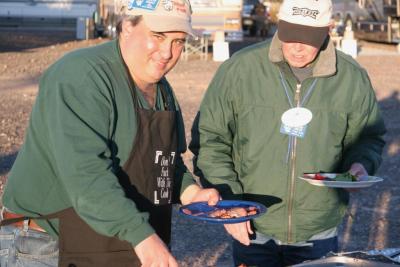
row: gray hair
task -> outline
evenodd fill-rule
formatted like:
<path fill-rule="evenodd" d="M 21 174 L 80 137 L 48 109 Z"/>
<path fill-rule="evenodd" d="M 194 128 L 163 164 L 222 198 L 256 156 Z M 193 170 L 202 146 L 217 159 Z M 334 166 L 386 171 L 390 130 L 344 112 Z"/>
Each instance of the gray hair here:
<path fill-rule="evenodd" d="M 122 31 L 122 22 L 124 21 L 128 21 L 133 25 L 131 26 L 135 26 L 143 19 L 142 15 L 133 16 L 131 15 L 123 15 L 119 17 L 116 26 L 117 35 L 119 36 Z"/>

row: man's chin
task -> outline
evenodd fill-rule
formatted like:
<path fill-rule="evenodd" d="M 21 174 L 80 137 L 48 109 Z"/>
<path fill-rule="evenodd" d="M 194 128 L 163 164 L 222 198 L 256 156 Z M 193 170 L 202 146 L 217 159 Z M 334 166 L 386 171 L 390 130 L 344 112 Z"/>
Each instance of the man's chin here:
<path fill-rule="evenodd" d="M 157 68 L 153 70 L 153 73 L 152 77 L 158 81 L 160 79 L 165 76 L 168 72 L 169 71 L 165 68 Z"/>
<path fill-rule="evenodd" d="M 154 75 L 151 76 L 151 78 L 153 83 L 156 83 L 160 81 L 165 75 L 165 73 L 160 74 L 162 73 Z"/>
<path fill-rule="evenodd" d="M 309 63 L 299 62 L 290 62 L 290 65 L 293 67 L 298 68 L 302 68 L 307 66 L 308 64 Z"/>

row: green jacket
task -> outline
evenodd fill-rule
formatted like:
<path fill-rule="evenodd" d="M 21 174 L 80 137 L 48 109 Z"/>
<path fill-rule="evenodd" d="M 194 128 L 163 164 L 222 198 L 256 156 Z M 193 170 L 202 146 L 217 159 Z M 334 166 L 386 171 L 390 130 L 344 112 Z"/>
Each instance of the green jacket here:
<path fill-rule="evenodd" d="M 262 202 L 269 207 L 267 213 L 253 222 L 257 231 L 287 243 L 294 243 L 308 240 L 312 236 L 339 225 L 343 216 L 348 202 L 348 195 L 345 190 L 314 186 L 296 177 L 305 172 L 340 172 L 347 171 L 354 162 L 361 162 L 372 175 L 381 163 L 381 154 L 384 143 L 382 136 L 386 130 L 378 109 L 376 98 L 366 71 L 350 57 L 336 50 L 331 42 L 319 55 L 314 65 L 312 77 L 305 79 L 301 85 L 302 100 L 316 77 L 316 85 L 310 96 L 303 106 L 311 111 L 313 116 L 304 138 L 296 138 L 296 145 L 293 158 L 288 158 L 288 136 L 280 133 L 281 115 L 290 108 L 289 99 L 293 102 L 297 81 L 283 57 L 280 40 L 275 36 L 271 43 L 263 42 L 241 50 L 220 66 L 205 95 L 200 108 L 199 115 L 192 130 L 192 142 L 189 148 L 194 152 L 197 171 L 204 184 L 211 184 L 217 187 L 225 198 L 240 198 Z M 288 86 L 288 98 L 281 81 L 280 69 Z"/>
<path fill-rule="evenodd" d="M 111 168 L 111 153 L 109 145 L 112 140 L 112 132 L 115 126 L 114 140 L 117 150 L 116 156 L 122 167 L 128 158 L 137 132 L 136 116 L 132 99 L 131 90 L 120 54 L 118 42 L 115 40 L 98 46 L 82 49 L 68 54 L 49 68 L 40 80 L 39 91 L 31 116 L 25 142 L 21 149 L 9 175 L 3 198 L 3 205 L 15 213 L 31 216 L 50 214 L 72 206 L 81 218 L 99 233 L 108 236 L 116 236 L 135 245 L 155 232 L 148 222 L 148 214 L 139 212 L 134 202 L 127 198 Z M 179 156 L 177 163 L 178 170 L 175 190 L 177 194 L 194 182 Z M 186 146 L 182 116 L 179 110 L 178 122 L 179 134 L 179 151 L 184 153 Z M 53 227 L 41 220 L 37 220 L 50 234 L 57 235 L 57 220 L 52 221 Z M 161 92 L 157 92 L 157 107 L 163 107 Z M 145 98 L 140 94 L 139 101 L 141 106 L 148 108 Z M 174 94 L 164 79 L 163 80 L 170 94 Z"/>

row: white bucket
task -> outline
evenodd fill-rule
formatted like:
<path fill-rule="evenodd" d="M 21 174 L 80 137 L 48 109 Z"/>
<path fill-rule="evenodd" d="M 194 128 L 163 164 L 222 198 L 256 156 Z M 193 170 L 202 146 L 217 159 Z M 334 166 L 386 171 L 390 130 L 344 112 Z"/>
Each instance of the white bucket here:
<path fill-rule="evenodd" d="M 219 62 L 227 60 L 229 57 L 229 43 L 224 41 L 214 41 L 213 44 L 213 60 L 215 61 L 219 61 Z"/>
<path fill-rule="evenodd" d="M 341 51 L 355 58 L 357 57 L 358 48 L 357 47 L 357 40 L 353 39 L 342 39 L 341 44 Z"/>

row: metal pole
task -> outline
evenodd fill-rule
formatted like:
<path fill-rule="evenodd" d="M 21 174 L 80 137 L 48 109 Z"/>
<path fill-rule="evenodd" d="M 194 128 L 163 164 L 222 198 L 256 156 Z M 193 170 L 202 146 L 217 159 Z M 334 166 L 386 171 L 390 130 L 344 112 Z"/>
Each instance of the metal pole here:
<path fill-rule="evenodd" d="M 85 40 L 88 40 L 89 38 L 90 24 L 90 20 L 89 18 L 85 18 Z"/>
<path fill-rule="evenodd" d="M 397 16 L 400 16 L 400 0 L 395 1 L 398 3 L 396 3 L 397 9 Z"/>
<path fill-rule="evenodd" d="M 391 43 L 392 39 L 392 17 L 390 16 L 388 16 L 388 21 L 387 19 L 388 23 L 387 21 L 388 25 L 387 26 L 388 36 L 388 42 Z"/>

